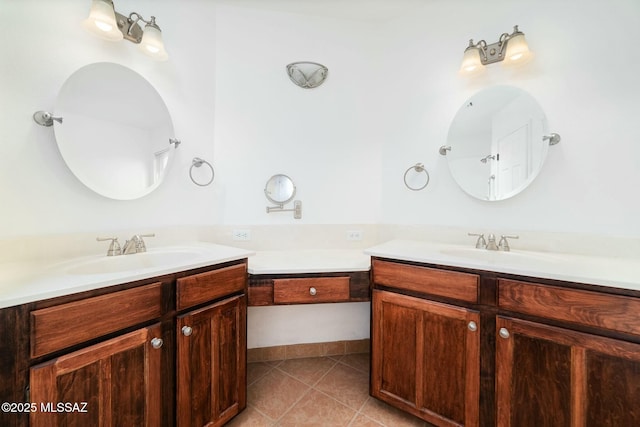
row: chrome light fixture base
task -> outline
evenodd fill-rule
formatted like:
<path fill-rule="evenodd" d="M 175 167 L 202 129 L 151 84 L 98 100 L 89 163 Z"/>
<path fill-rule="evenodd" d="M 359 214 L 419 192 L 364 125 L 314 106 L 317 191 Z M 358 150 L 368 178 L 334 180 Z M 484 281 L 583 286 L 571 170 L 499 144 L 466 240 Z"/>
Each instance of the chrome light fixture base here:
<path fill-rule="evenodd" d="M 296 62 L 286 65 L 288 75 L 292 82 L 293 82 L 298 86 L 305 89 L 315 88 L 321 85 L 326 79 L 328 75 L 328 68 L 321 64 L 313 62 L 306 62 Z"/>

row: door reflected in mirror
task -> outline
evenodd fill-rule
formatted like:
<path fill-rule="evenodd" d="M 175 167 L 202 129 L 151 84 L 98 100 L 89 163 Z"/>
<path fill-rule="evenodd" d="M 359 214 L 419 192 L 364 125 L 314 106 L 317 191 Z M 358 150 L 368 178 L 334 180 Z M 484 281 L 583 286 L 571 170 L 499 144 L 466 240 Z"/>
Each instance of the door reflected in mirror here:
<path fill-rule="evenodd" d="M 446 152 L 449 167 L 453 177 L 459 186 L 468 194 L 479 199 L 492 201 L 508 199 L 521 192 L 533 181 L 540 171 L 547 155 L 549 143 L 545 138 L 548 134 L 547 120 L 543 111 L 535 99 L 525 91 L 518 88 L 507 86 L 497 86 L 480 91 L 464 103 L 455 116 L 449 130 L 447 144 L 451 149 Z"/>
<path fill-rule="evenodd" d="M 170 142 L 174 135 L 170 114 L 160 95 L 146 79 L 129 68 L 114 63 L 94 63 L 81 68 L 72 74 L 63 85 L 57 98 L 54 115 L 63 117 L 63 123 L 54 123 L 55 138 L 61 154 L 68 167 L 81 182 L 96 193 L 112 199 L 127 200 L 139 198 L 151 192 L 161 184 L 171 163 L 177 143 Z"/>

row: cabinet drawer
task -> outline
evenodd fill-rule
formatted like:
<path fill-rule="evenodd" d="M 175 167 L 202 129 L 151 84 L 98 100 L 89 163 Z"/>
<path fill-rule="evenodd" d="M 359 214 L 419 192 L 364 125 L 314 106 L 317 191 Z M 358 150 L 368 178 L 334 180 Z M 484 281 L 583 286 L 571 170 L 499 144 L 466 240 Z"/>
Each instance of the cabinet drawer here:
<path fill-rule="evenodd" d="M 161 282 L 152 284 L 42 309 L 32 311 L 30 315 L 31 319 L 31 357 L 37 357 L 117 331 L 161 316 Z"/>
<path fill-rule="evenodd" d="M 309 278 L 283 279 L 274 279 L 273 298 L 275 304 L 325 303 L 349 301 L 349 289 L 350 277 Z"/>
<path fill-rule="evenodd" d="M 374 284 L 386 286 L 404 290 L 412 291 L 456 299 L 473 303 L 477 303 L 478 297 L 479 275 L 466 273 L 402 264 L 374 259 L 372 263 Z"/>
<path fill-rule="evenodd" d="M 245 290 L 247 282 L 247 270 L 246 263 L 227 267 L 212 271 L 181 278 L 177 280 L 177 309 L 180 310 L 187 308 L 238 292 Z"/>
<path fill-rule="evenodd" d="M 583 290 L 570 289 L 504 279 L 498 279 L 498 303 L 500 308 L 531 315 L 606 329 L 626 333 L 640 335 L 640 319 L 638 315 L 640 311 L 640 299 L 617 295 L 613 295 Z"/>

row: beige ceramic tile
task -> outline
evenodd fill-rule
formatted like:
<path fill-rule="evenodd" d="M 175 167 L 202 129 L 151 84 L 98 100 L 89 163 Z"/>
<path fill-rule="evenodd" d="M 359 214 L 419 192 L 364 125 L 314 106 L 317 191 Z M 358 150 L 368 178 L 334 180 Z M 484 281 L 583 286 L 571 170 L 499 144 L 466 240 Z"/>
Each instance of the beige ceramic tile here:
<path fill-rule="evenodd" d="M 360 411 L 360 413 L 388 427 L 404 427 L 425 426 L 425 422 L 413 416 L 398 410 L 374 398 L 370 397 Z"/>
<path fill-rule="evenodd" d="M 254 407 L 248 406 L 243 412 L 231 420 L 229 423 L 225 424 L 225 427 L 269 427 L 274 426 L 274 422 L 267 417 L 258 412 Z"/>
<path fill-rule="evenodd" d="M 359 413 L 349 425 L 349 427 L 382 427 L 383 425 L 363 415 L 360 414 Z"/>
<path fill-rule="evenodd" d="M 247 395 L 248 403 L 270 418 L 275 420 L 279 418 L 299 399 L 310 389 L 310 387 L 286 374 L 276 369 L 273 369 L 258 381 L 248 387 Z"/>
<path fill-rule="evenodd" d="M 314 358 L 292 359 L 283 361 L 277 368 L 285 372 L 308 385 L 313 385 L 325 375 L 336 363 L 334 360 L 323 357 L 318 357 Z"/>
<path fill-rule="evenodd" d="M 341 355 L 345 354 L 346 342 L 344 341 L 339 341 L 335 342 L 328 342 L 322 344 L 322 356 L 328 356 Z"/>
<path fill-rule="evenodd" d="M 315 387 L 317 389 L 329 395 L 344 404 L 358 411 L 368 399 L 368 388 L 369 380 L 368 373 L 362 372 L 348 366 L 338 363 L 329 371 Z"/>
<path fill-rule="evenodd" d="M 362 353 L 369 353 L 370 349 L 370 339 L 363 339 L 360 340 L 345 341 L 345 354 Z"/>
<path fill-rule="evenodd" d="M 322 356 L 323 343 L 311 343 L 307 344 L 303 344 L 291 345 L 286 347 L 286 359 L 317 357 Z"/>
<path fill-rule="evenodd" d="M 258 380 L 268 373 L 273 367 L 273 366 L 267 363 L 263 362 L 254 362 L 247 364 L 247 385 L 251 385 Z"/>
<path fill-rule="evenodd" d="M 361 353 L 357 354 L 348 354 L 341 358 L 340 362 L 368 374 L 370 365 L 370 357 L 368 353 Z"/>
<path fill-rule="evenodd" d="M 274 347 L 267 347 L 262 349 L 262 357 L 263 357 L 262 361 L 278 361 L 286 359 L 286 346 L 276 346 Z"/>
<path fill-rule="evenodd" d="M 323 426 L 330 427 L 348 426 L 350 422 L 354 417 L 356 412 L 333 399 L 315 390 L 312 390 L 306 395 L 279 421 L 278 426 L 287 427 L 300 427 L 309 426 L 318 427 Z"/>

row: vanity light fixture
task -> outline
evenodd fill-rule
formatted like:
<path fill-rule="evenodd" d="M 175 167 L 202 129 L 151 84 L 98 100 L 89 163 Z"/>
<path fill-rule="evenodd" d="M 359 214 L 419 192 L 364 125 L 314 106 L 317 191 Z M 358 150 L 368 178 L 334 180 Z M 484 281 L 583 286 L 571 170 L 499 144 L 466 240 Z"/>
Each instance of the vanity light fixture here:
<path fill-rule="evenodd" d="M 483 66 L 504 60 L 508 64 L 520 64 L 528 61 L 532 55 L 529 49 L 523 33 L 518 28 L 517 24 L 511 34 L 504 33 L 500 36 L 499 41 L 488 45 L 484 39 L 476 43 L 471 39 L 467 48 L 465 49 L 462 64 L 460 70 L 461 74 L 472 74 L 482 69 Z"/>
<path fill-rule="evenodd" d="M 139 45 L 141 51 L 152 58 L 159 61 L 165 61 L 169 58 L 162 40 L 162 33 L 153 16 L 147 21 L 138 12 L 131 12 L 128 17 L 115 11 L 113 2 L 110 0 L 92 0 L 92 4 L 89 17 L 83 21 L 83 25 L 87 30 L 104 39 L 111 41 L 118 41 L 125 39 Z M 142 22 L 146 24 L 143 30 L 139 23 Z"/>

